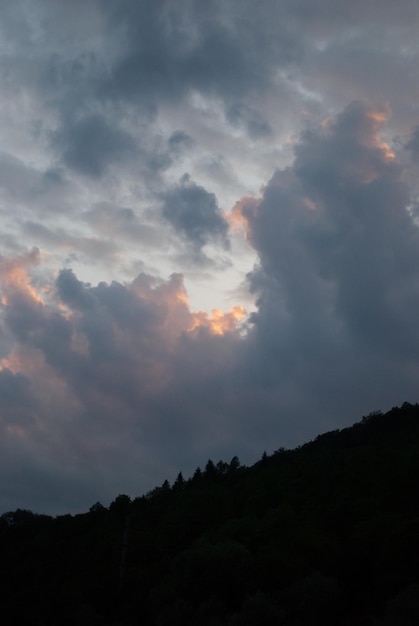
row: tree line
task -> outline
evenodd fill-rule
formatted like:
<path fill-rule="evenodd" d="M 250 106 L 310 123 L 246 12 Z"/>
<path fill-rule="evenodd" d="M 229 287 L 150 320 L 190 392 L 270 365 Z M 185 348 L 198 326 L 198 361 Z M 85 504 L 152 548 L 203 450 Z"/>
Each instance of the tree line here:
<path fill-rule="evenodd" d="M 53 517 L 19 509 L 0 516 L 0 541 L 2 572 L 2 611 L 10 624 L 24 625 L 195 626 L 254 626 L 262 624 L 298 626 L 332 624 L 346 626 L 409 626 L 419 622 L 419 405 L 406 403 L 386 413 L 373 412 L 351 427 L 326 433 L 292 451 L 280 448 L 270 456 L 265 453 L 252 467 L 242 466 L 236 456 L 229 462 L 209 460 L 203 469 L 199 468 L 187 479 L 180 472 L 171 485 L 168 480 L 145 495 L 132 499 L 122 493 L 107 507 L 97 502 L 84 514 Z"/>

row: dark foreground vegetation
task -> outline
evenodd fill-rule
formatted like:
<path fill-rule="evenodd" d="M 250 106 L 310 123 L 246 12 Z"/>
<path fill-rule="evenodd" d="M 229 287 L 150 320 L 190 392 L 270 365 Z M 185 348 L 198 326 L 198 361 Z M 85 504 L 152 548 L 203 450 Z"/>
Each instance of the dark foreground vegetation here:
<path fill-rule="evenodd" d="M 108 509 L 97 503 L 86 514 L 51 517 L 20 510 L 7 513 L 0 517 L 1 613 L 7 625 L 56 626 L 134 625 L 173 626 L 249 626 L 280 625 L 411 626 L 419 624 L 419 405 L 406 404 L 385 414 L 373 413 L 348 429 L 330 432 L 295 450 L 280 449 L 271 456 L 264 455 L 254 466 L 245 469 L 235 457 L 230 463 L 209 463 L 186 481 L 180 474 L 172 486 L 167 482 L 146 495 L 133 500 L 120 494 Z"/>

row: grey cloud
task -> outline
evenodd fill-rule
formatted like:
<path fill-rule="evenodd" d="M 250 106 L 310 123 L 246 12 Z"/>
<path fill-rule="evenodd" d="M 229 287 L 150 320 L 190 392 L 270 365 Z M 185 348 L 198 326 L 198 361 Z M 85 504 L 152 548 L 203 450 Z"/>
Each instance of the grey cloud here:
<path fill-rule="evenodd" d="M 117 236 L 119 241 L 129 241 L 149 247 L 162 245 L 164 238 L 162 231 L 161 225 L 153 222 L 147 217 L 143 215 L 139 215 L 130 207 L 125 207 L 115 206 L 107 202 L 102 202 L 96 204 L 88 210 L 83 213 L 82 217 L 85 222 L 91 226 L 98 232 L 102 232 L 105 236 L 114 238 Z"/>
<path fill-rule="evenodd" d="M 95 263 L 108 260 L 111 261 L 116 257 L 118 251 L 118 247 L 116 242 L 109 239 L 101 239 L 96 236 L 89 237 L 81 234 L 77 234 L 69 231 L 69 229 L 59 228 L 54 230 L 40 223 L 31 221 L 26 221 L 22 226 L 22 232 L 40 245 L 56 249 L 71 250 L 71 254 L 75 255 L 79 254 L 84 257 L 88 258 L 91 263 Z"/>
<path fill-rule="evenodd" d="M 3 53 L 0 63 L 4 154 L 0 155 L 2 242 L 14 254 L 36 241 L 44 252 L 1 260 L 0 377 L 5 424 L 0 449 L 0 470 L 22 493 L 20 500 L 10 487 L 0 504 L 65 512 L 70 507 L 86 509 L 97 499 L 109 500 L 125 490 L 137 495 L 179 471 L 190 472 L 210 456 L 254 461 L 262 450 L 297 444 L 318 432 L 346 424 L 371 410 L 417 399 L 419 278 L 416 163 L 418 155 L 417 0 L 355 2 L 266 0 L 192 0 L 143 2 L 106 0 L 20 3 L 5 0 L 0 7 Z M 247 227 L 247 240 L 258 256 L 258 266 L 249 274 L 249 287 L 258 301 L 244 332 L 215 333 L 218 322 L 190 309 L 182 277 L 175 273 L 167 282 L 142 273 L 132 283 L 113 282 L 94 284 L 98 262 L 111 263 L 117 278 L 125 273 L 117 263 L 142 267 L 156 266 L 155 274 L 176 271 L 181 253 L 186 268 L 196 265 L 184 280 L 197 284 L 205 256 L 228 244 L 227 223 L 220 208 L 237 195 L 255 192 L 276 166 L 278 170 L 260 194 L 238 202 Z M 67 265 L 69 255 L 77 255 L 92 285 L 65 269 L 52 284 L 48 280 L 55 268 Z M 387 102 L 395 114 L 382 126 L 390 110 L 356 103 L 335 115 L 354 96 Z M 399 161 L 380 135 L 381 128 L 387 137 L 409 137 Z M 294 145 L 294 161 L 285 165 L 292 148 L 284 143 L 287 136 Z M 183 170 L 192 175 L 173 186 Z M 328 111 L 331 116 L 319 128 L 317 123 Z"/>
<path fill-rule="evenodd" d="M 218 205 L 216 196 L 192 181 L 189 176 L 184 175 L 177 187 L 166 193 L 163 197 L 164 202 L 162 211 L 164 216 L 175 229 L 179 233 L 189 241 L 198 251 L 211 240 L 220 240 L 224 246 L 228 246 L 228 225 Z"/>
<path fill-rule="evenodd" d="M 136 146 L 132 136 L 114 126 L 110 126 L 101 115 L 91 115 L 74 122 L 57 132 L 53 138 L 53 142 L 66 165 L 79 172 L 95 177 L 101 176 L 110 164 L 121 159 L 135 158 L 136 152 Z"/>
<path fill-rule="evenodd" d="M 10 296 L 2 319 L 23 352 L 39 351 L 45 361 L 38 373 L 39 397 L 45 404 L 51 389 L 47 372 L 54 373 L 67 400 L 67 420 L 53 448 L 56 452 L 63 446 L 62 437 L 71 442 L 71 463 L 80 462 L 84 468 L 91 455 L 108 476 L 118 465 L 118 450 L 124 449 L 124 473 L 138 466 L 154 477 L 176 467 L 188 472 L 208 456 L 238 454 L 252 461 L 262 449 L 297 444 L 320 431 L 347 424 L 366 412 L 416 398 L 419 334 L 416 321 L 419 308 L 419 233 L 407 210 L 411 197 L 402 167 L 379 134 L 388 112 L 356 102 L 319 128 L 303 134 L 295 149 L 295 163 L 275 174 L 259 199 L 243 199 L 238 206 L 247 224 L 248 239 L 259 255 L 259 267 L 249 275 L 250 287 L 257 295 L 257 308 L 244 335 L 235 330 L 217 335 L 204 314 L 190 312 L 181 275 L 174 275 L 166 282 L 141 274 L 130 284 L 112 283 L 84 284 L 70 270 L 61 271 L 56 282 L 57 307 L 40 305 L 26 293 L 24 298 L 8 287 Z M 189 210 L 200 201 L 213 217 L 218 215 L 215 197 L 185 178 L 167 200 L 167 207 L 181 203 L 174 219 L 178 228 L 189 228 Z M 208 226 L 205 218 L 193 235 L 199 242 L 206 241 Z M 217 218 L 208 231 L 219 236 Z M 138 490 L 148 482 L 145 476 L 136 483 Z M 116 486 L 123 477 L 117 469 Z"/>
<path fill-rule="evenodd" d="M 413 159 L 415 162 L 419 162 L 419 127 L 417 127 L 412 134 L 409 140 L 406 144 L 406 148 L 411 152 Z"/>
<path fill-rule="evenodd" d="M 123 285 L 115 281 L 110 284 L 100 283 L 94 288 L 79 281 L 71 270 L 62 270 L 57 278 L 56 285 L 60 299 L 74 309 L 80 310 L 84 315 L 85 323 L 94 330 L 95 325 L 101 320 L 101 325 L 108 336 L 113 336 L 112 319 L 122 328 L 126 326 L 130 328 L 137 326 L 140 337 L 158 327 L 165 314 L 165 309 L 148 302 L 146 298 L 136 297 L 134 292 Z M 137 282 L 141 280 L 138 276 Z"/>
<path fill-rule="evenodd" d="M 110 3 L 106 4 L 105 13 L 109 18 L 111 40 L 113 32 L 126 34 L 124 45 L 118 47 L 119 57 L 113 65 L 111 74 L 104 83 L 104 89 L 116 97 L 135 97 L 139 102 L 149 97 L 156 101 L 183 97 L 193 89 L 207 95 L 216 94 L 229 106 L 237 102 L 246 107 L 246 97 L 256 92 L 262 93 L 274 84 L 279 69 L 291 74 L 304 63 L 310 64 L 310 57 L 326 45 L 342 41 L 347 50 L 342 56 L 343 63 L 353 53 L 371 57 L 374 52 L 370 42 L 378 40 L 377 49 L 387 56 L 386 42 L 389 38 L 376 36 L 384 31 L 391 37 L 393 51 L 395 42 L 405 45 L 404 33 L 412 37 L 418 9 L 413 0 L 404 0 L 402 12 L 396 10 L 390 2 L 376 3 L 353 2 L 349 6 L 321 0 L 300 3 L 264 1 L 255 6 L 252 2 L 207 2 L 204 8 L 200 2 L 179 2 L 175 13 L 167 3 L 158 2 L 146 7 L 130 0 L 115 7 Z M 307 74 L 302 74 L 303 82 L 310 79 L 310 69 Z M 411 15 L 410 26 L 405 15 Z"/>
<path fill-rule="evenodd" d="M 72 270 L 62 270 L 57 278 L 56 285 L 59 295 L 63 302 L 70 305 L 74 308 L 82 310 L 89 308 L 89 304 L 93 301 L 94 303 L 94 297 L 89 295 L 89 293 L 83 283 L 76 278 Z"/>
<path fill-rule="evenodd" d="M 391 103 L 399 124 L 415 117 L 413 110 L 409 113 L 409 102 L 417 96 L 417 85 L 415 78 L 416 55 L 404 53 L 404 38 L 399 36 L 398 25 L 392 30 L 391 26 L 375 26 L 372 30 L 367 26 L 359 31 L 358 37 L 339 37 L 338 35 L 322 49 L 313 49 L 307 60 L 304 81 L 309 89 L 318 92 L 318 85 L 322 85 L 322 97 L 335 102 L 337 106 L 341 106 L 354 98 L 368 97 L 372 100 L 385 102 L 389 100 L 389 84 L 392 92 Z M 391 40 L 395 43 L 389 49 L 387 41 Z M 382 28 L 386 31 L 386 36 L 382 36 Z"/>
<path fill-rule="evenodd" d="M 20 213 L 32 213 L 41 214 L 71 212 L 71 205 L 68 198 L 74 191 L 73 185 L 65 178 L 59 169 L 49 169 L 43 170 L 30 165 L 8 153 L 2 152 L 0 156 L 0 184 L 3 192 L 2 203 L 2 211 L 7 213 L 19 206 Z"/>
<path fill-rule="evenodd" d="M 418 96 L 414 73 L 416 55 L 410 47 L 412 26 L 398 14 L 415 16 L 415 2 L 404 0 L 402 12 L 395 11 L 390 2 L 377 3 L 352 3 L 347 8 L 322 0 L 299 3 L 264 1 L 259 3 L 211 0 L 204 8 L 200 2 L 182 0 L 174 11 L 167 2 L 156 2 L 151 5 L 128 0 L 117 5 L 113 2 L 91 2 L 83 14 L 85 22 L 80 24 L 80 5 L 73 4 L 71 8 L 57 8 L 40 0 L 33 15 L 24 10 L 12 19 L 13 11 L 7 10 L 5 16 L 14 30 L 18 22 L 24 31 L 30 30 L 25 54 L 37 65 L 30 89 L 53 116 L 58 116 L 58 127 L 53 132 L 53 143 L 65 166 L 93 177 L 101 177 L 110 165 L 125 165 L 138 159 L 145 186 L 152 172 L 164 172 L 180 154 L 173 151 L 176 134 L 168 138 L 169 152 L 159 148 L 155 140 L 160 131 L 159 112 L 182 107 L 192 111 L 191 94 L 199 93 L 206 98 L 215 98 L 225 110 L 227 120 L 246 129 L 252 139 L 268 137 L 273 127 L 274 111 L 259 112 L 258 100 L 265 95 L 274 96 L 287 119 L 311 100 L 310 90 L 317 93 L 320 80 L 322 94 L 335 104 L 337 94 L 386 97 L 389 80 L 393 86 L 393 100 L 409 86 L 410 102 Z M 51 136 L 50 124 L 46 123 L 40 137 Z M 372 35 L 383 31 L 388 35 L 379 38 Z M 22 76 L 22 82 L 27 85 L 30 78 Z M 36 117 L 42 127 L 42 113 Z"/>
<path fill-rule="evenodd" d="M 46 353 L 52 365 L 65 374 L 69 372 L 79 394 L 91 406 L 90 392 L 96 388 L 99 398 L 102 388 L 106 394 L 115 393 L 115 402 L 124 404 L 129 413 L 140 407 L 146 399 L 147 394 L 142 398 L 142 393 L 152 382 L 154 351 L 158 351 L 163 359 L 167 352 L 161 332 L 170 317 L 170 294 L 171 284 L 176 294 L 176 277 L 166 285 L 159 286 L 146 276 L 138 276 L 131 289 L 115 281 L 110 284 L 102 283 L 95 287 L 81 283 L 70 270 L 64 270 L 59 275 L 56 283 L 58 296 L 68 306 L 79 313 L 70 325 L 72 334 L 80 334 L 87 345 L 82 355 L 72 351 L 60 355 L 56 361 L 57 354 Z M 71 364 L 73 354 L 77 364 L 83 361 L 80 374 Z M 46 342 L 49 332 L 47 326 L 44 335 Z M 112 416 L 114 410 L 111 403 L 109 411 Z M 178 303 L 181 310 L 185 306 Z"/>
<path fill-rule="evenodd" d="M 251 288 L 258 294 L 258 309 L 252 318 L 254 326 L 249 336 L 247 346 L 252 351 L 244 359 L 254 383 L 273 392 L 286 415 L 303 410 L 302 405 L 327 419 L 330 414 L 345 416 L 347 406 L 353 411 L 385 402 L 396 404 L 414 393 L 413 365 L 419 356 L 419 336 L 415 319 L 419 306 L 419 232 L 406 210 L 411 198 L 399 167 L 379 135 L 386 113 L 355 102 L 318 131 L 306 133 L 295 149 L 296 158 L 292 168 L 275 174 L 259 203 L 244 201 L 242 211 L 249 223 L 249 236 L 260 257 L 260 267 L 250 275 Z"/>
<path fill-rule="evenodd" d="M 324 232 L 319 237 L 307 242 L 325 277 L 336 283 L 336 308 L 352 329 L 362 334 L 365 341 L 373 342 L 377 350 L 386 345 L 395 352 L 407 350 L 417 352 L 419 337 L 412 326 L 408 311 L 417 306 L 419 293 L 415 287 L 419 264 L 418 232 L 407 211 L 410 200 L 409 190 L 403 181 L 400 169 L 379 138 L 377 118 L 383 114 L 356 104 L 347 108 L 337 119 L 330 136 L 314 138 L 298 148 L 295 169 L 307 191 L 322 200 L 323 224 L 317 227 Z"/>
<path fill-rule="evenodd" d="M 207 93 L 217 93 L 223 96 L 234 95 L 243 95 L 268 83 L 274 70 L 278 56 L 288 60 L 297 54 L 298 44 L 285 29 L 281 29 L 281 22 L 276 22 L 276 38 L 272 39 L 262 30 L 267 26 L 262 9 L 256 19 L 253 11 L 248 12 L 232 3 L 208 2 L 204 8 L 201 2 L 180 2 L 175 12 L 164 1 L 145 7 L 129 0 L 115 8 L 108 4 L 110 30 L 118 32 L 118 27 L 127 32 L 126 45 L 119 61 L 114 65 L 112 78 L 107 85 L 108 92 L 120 95 L 144 97 L 144 93 L 152 94 L 156 97 L 178 97 L 193 89 Z M 272 5 L 268 3 L 265 8 L 271 9 Z"/>
<path fill-rule="evenodd" d="M 33 418 L 31 415 L 34 398 L 31 389 L 31 383 L 29 378 L 20 372 L 14 374 L 9 368 L 5 368 L 0 371 L 0 407 L 1 415 L 0 426 L 2 429 L 6 427 L 19 429 L 20 427 L 30 425 Z"/>
<path fill-rule="evenodd" d="M 178 153 L 189 148 L 193 147 L 194 141 L 187 133 L 181 130 L 176 130 L 178 131 L 173 132 L 168 141 L 169 149 L 173 152 Z"/>
<path fill-rule="evenodd" d="M 160 107 L 187 101 L 193 91 L 218 97 L 229 106 L 230 100 L 243 109 L 251 110 L 243 100 L 272 84 L 279 63 L 287 65 L 300 54 L 301 43 L 274 15 L 271 23 L 265 16 L 277 12 L 273 3 L 266 2 L 264 8 L 241 9 L 233 1 L 222 4 L 211 2 L 204 9 L 201 3 L 182 1 L 175 11 L 163 1 L 149 6 L 129 0 L 116 6 L 111 2 L 92 3 L 87 17 L 94 37 L 77 40 L 78 46 L 67 44 L 64 50 L 52 45 L 46 58 L 39 57 L 39 50 L 35 47 L 35 57 L 42 67 L 42 90 L 49 95 L 48 106 L 60 114 L 60 126 L 55 132 L 55 145 L 67 166 L 94 176 L 102 174 L 114 155 L 114 161 L 133 151 L 132 135 L 118 126 L 118 121 L 136 118 L 140 122 L 143 134 L 149 134 Z M 248 130 L 255 135 L 267 131 L 267 123 L 253 114 L 246 113 Z M 57 28 L 63 38 L 67 37 L 65 22 L 59 19 L 58 12 L 52 11 L 50 19 L 57 19 Z M 69 11 L 69 24 L 74 20 L 75 11 Z M 280 9 L 286 14 L 286 6 Z M 105 111 L 108 119 L 103 118 Z"/>
<path fill-rule="evenodd" d="M 96 466 L 103 466 L 107 474 L 110 466 L 121 467 L 120 449 L 124 446 L 124 471 L 135 476 L 149 465 L 149 475 L 132 479 L 138 490 L 148 488 L 151 475 L 158 477 L 161 456 L 165 450 L 165 463 L 174 469 L 184 463 L 191 472 L 202 450 L 201 444 L 194 444 L 186 455 L 184 447 L 205 429 L 210 447 L 226 446 L 232 435 L 227 425 L 220 431 L 216 425 L 221 425 L 223 399 L 229 396 L 229 382 L 225 375 L 233 366 L 235 358 L 232 346 L 240 339 L 237 334 L 216 338 L 205 325 L 190 335 L 194 317 L 189 311 L 181 275 L 173 275 L 166 283 L 141 274 L 129 285 L 101 283 L 95 287 L 83 283 L 69 270 L 63 270 L 56 280 L 56 295 L 61 307 L 41 306 L 29 298 L 9 298 L 4 322 L 29 365 L 36 356 L 39 363 L 28 379 L 36 385 L 39 404 L 36 415 L 40 430 L 33 442 L 35 454 L 38 446 L 49 445 L 44 461 L 52 464 L 62 446 L 66 446 L 70 468 L 76 463 L 85 468 L 93 454 Z M 201 416 L 196 413 L 197 404 L 205 398 L 206 409 Z M 53 422 L 55 412 L 63 414 L 59 422 Z M 80 482 L 77 471 L 72 484 Z M 107 497 L 112 497 L 108 488 Z"/>
<path fill-rule="evenodd" d="M 228 107 L 227 112 L 227 118 L 229 122 L 236 126 L 240 126 L 243 125 L 246 129 L 250 137 L 254 139 L 259 139 L 272 134 L 272 129 L 269 123 L 263 118 L 259 112 L 241 103 L 237 103 Z"/>

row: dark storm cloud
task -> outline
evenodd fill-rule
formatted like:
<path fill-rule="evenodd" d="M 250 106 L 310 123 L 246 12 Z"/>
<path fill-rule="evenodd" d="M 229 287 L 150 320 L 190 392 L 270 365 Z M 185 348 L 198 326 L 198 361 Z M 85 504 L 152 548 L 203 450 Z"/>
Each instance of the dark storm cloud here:
<path fill-rule="evenodd" d="M 164 216 L 180 235 L 187 239 L 193 247 L 199 250 L 211 240 L 221 240 L 224 246 L 228 246 L 228 225 L 220 209 L 215 194 L 208 192 L 205 188 L 194 183 L 188 175 L 184 175 L 179 184 L 163 196 L 164 203 L 162 211 Z"/>
<path fill-rule="evenodd" d="M 373 409 L 373 403 L 396 403 L 402 401 L 402 395 L 415 396 L 415 382 L 419 352 L 419 335 L 415 321 L 419 308 L 419 233 L 407 211 L 411 196 L 394 155 L 378 134 L 388 115 L 387 111 L 355 103 L 334 119 L 327 120 L 321 129 L 305 134 L 295 149 L 296 158 L 292 168 L 275 173 L 260 202 L 249 199 L 242 201 L 241 211 L 248 223 L 248 236 L 260 255 L 260 267 L 250 275 L 251 287 L 258 295 L 258 310 L 253 316 L 254 327 L 247 341 L 254 358 L 246 357 L 251 380 L 277 395 L 278 410 L 283 407 L 285 415 L 304 410 L 331 421 L 345 415 L 347 405 L 353 410 Z M 309 423 L 299 420 L 294 428 L 309 429 Z"/>

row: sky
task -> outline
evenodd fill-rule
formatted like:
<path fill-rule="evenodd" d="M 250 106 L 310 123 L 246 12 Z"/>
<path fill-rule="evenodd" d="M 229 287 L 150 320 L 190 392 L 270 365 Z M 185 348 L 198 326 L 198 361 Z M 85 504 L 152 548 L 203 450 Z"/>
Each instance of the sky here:
<path fill-rule="evenodd" d="M 98 500 L 106 506 L 120 493 L 138 497 L 181 472 L 186 478 L 210 459 L 229 461 L 235 454 L 246 465 L 281 447 L 295 447 L 325 431 L 346 427 L 370 412 L 419 400 L 419 11 L 418 0 L 204 0 L 2 0 L 0 12 L 0 513 L 21 508 L 53 515 L 86 511 Z"/>

